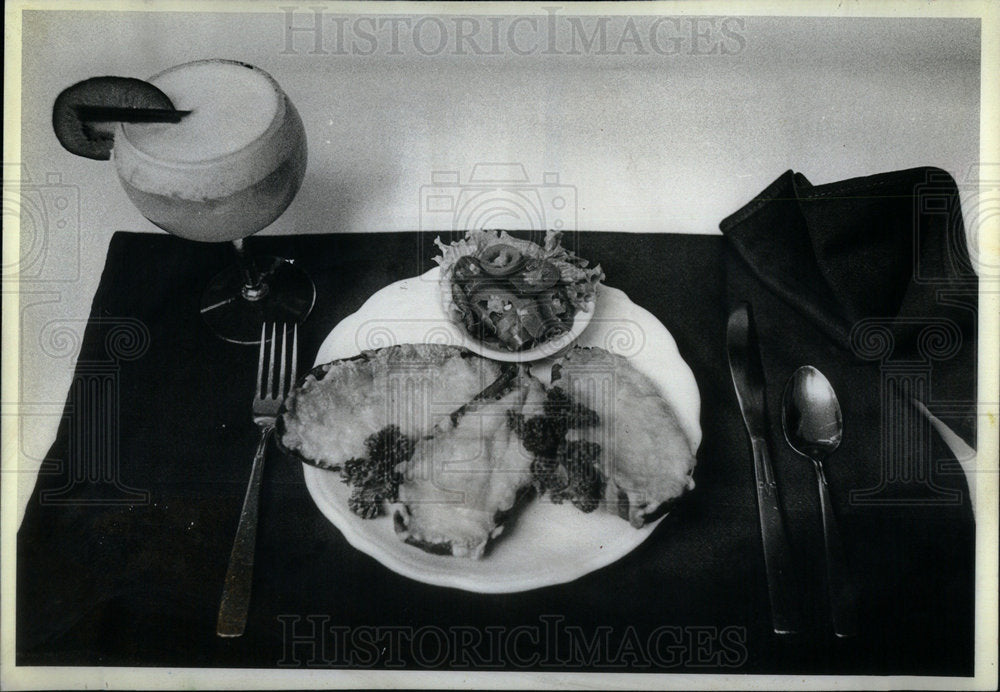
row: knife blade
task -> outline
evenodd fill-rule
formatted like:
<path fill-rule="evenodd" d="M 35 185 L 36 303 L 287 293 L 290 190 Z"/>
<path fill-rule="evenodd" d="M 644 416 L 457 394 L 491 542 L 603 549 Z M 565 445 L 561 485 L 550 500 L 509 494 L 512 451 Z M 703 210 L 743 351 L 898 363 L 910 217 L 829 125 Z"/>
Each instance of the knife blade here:
<path fill-rule="evenodd" d="M 739 404 L 751 444 L 764 555 L 773 630 L 779 634 L 789 634 L 799 631 L 802 619 L 800 587 L 780 508 L 779 497 L 767 442 L 766 425 L 765 385 L 758 344 L 750 306 L 744 302 L 731 313 L 727 327 L 727 346 L 730 369 Z"/>

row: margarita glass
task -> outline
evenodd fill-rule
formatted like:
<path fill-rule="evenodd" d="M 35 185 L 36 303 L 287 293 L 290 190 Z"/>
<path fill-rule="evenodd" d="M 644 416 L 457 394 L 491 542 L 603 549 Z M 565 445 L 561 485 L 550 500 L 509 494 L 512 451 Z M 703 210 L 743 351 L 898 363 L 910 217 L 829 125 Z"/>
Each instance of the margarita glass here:
<path fill-rule="evenodd" d="M 285 259 L 264 256 L 254 259 L 244 247 L 244 239 L 273 223 L 290 204 L 302 183 L 308 157 L 303 123 L 293 104 L 269 74 L 249 64 L 217 59 L 191 62 L 168 69 L 147 80 L 165 93 L 177 109 L 192 111 L 178 123 L 121 123 L 116 131 L 112 156 L 122 185 L 133 204 L 152 223 L 176 236 L 204 242 L 233 242 L 239 262 L 211 279 L 202 297 L 201 312 L 209 325 L 221 338 L 238 343 L 258 343 L 264 321 L 302 322 L 315 302 L 315 286 L 302 269 Z"/>

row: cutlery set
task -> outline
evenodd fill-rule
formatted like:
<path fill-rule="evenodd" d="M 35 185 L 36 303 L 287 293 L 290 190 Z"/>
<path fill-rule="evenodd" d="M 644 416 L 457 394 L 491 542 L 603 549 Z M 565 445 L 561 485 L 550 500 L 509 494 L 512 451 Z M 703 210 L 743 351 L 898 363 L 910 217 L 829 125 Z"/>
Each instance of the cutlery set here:
<path fill-rule="evenodd" d="M 727 346 L 730 368 L 739 406 L 751 441 L 759 515 L 773 631 L 779 634 L 790 634 L 800 631 L 802 624 L 801 586 L 782 518 L 775 474 L 771 463 L 767 437 L 765 385 L 754 323 L 749 306 L 744 302 L 731 313 L 727 327 Z M 823 374 L 807 364 L 793 373 L 784 389 L 781 414 L 785 440 L 796 453 L 812 461 L 816 473 L 822 513 L 827 582 L 834 630 L 837 637 L 851 637 L 857 634 L 857 593 L 849 572 L 823 467 L 823 461 L 839 447 L 843 431 L 842 413 L 834 390 Z"/>

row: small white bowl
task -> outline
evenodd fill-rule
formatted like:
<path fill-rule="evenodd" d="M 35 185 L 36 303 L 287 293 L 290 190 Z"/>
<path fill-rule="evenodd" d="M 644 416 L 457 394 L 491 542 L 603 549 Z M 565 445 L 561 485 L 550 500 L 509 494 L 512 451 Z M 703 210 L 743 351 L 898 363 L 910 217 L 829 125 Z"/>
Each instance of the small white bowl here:
<path fill-rule="evenodd" d="M 438 288 L 444 313 L 455 326 L 462 337 L 462 346 L 483 357 L 498 361 L 524 363 L 541 360 L 555 355 L 570 347 L 582 334 L 594 316 L 596 296 L 587 303 L 586 309 L 578 311 L 575 315 L 570 329 L 557 337 L 546 341 L 532 348 L 519 351 L 513 351 L 491 347 L 469 334 L 461 320 L 459 311 L 452 297 L 452 286 L 450 277 L 442 274 Z"/>

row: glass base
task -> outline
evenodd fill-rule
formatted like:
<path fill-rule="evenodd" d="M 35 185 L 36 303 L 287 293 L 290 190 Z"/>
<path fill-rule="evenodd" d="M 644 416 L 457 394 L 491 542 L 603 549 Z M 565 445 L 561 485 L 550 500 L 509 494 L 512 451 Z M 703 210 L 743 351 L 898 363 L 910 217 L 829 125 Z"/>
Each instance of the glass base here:
<path fill-rule="evenodd" d="M 306 272 L 288 260 L 265 255 L 254 257 L 265 289 L 255 296 L 248 296 L 244 289 L 243 275 L 239 267 L 234 265 L 216 275 L 209 283 L 202 296 L 201 313 L 209 327 L 221 338 L 232 343 L 259 345 L 263 323 L 268 322 L 300 323 L 305 320 L 315 303 L 316 291 L 313 283 Z"/>

